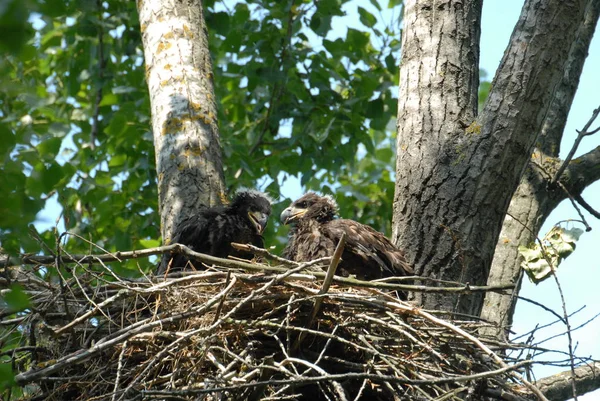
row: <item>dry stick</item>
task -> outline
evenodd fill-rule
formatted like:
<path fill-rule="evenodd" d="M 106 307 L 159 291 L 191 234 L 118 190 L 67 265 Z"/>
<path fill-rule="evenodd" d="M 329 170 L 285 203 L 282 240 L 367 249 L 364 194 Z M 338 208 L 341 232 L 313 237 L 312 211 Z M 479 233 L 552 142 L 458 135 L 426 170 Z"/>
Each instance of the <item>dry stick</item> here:
<path fill-rule="evenodd" d="M 103 313 L 106 318 L 111 319 L 107 315 L 102 312 L 101 308 L 110 304 L 117 300 L 118 300 L 125 296 L 129 292 L 125 290 L 120 290 L 117 294 L 105 300 L 98 304 L 96 304 L 90 301 L 94 306 L 94 308 L 73 320 L 64 326 L 54 331 L 55 334 L 59 334 L 64 331 L 93 315 L 99 311 Z"/>
<path fill-rule="evenodd" d="M 448 322 L 437 318 L 430 314 L 415 307 L 403 305 L 398 303 L 384 302 L 390 307 L 394 307 L 410 314 L 417 315 L 422 317 L 441 326 L 445 327 L 474 343 L 478 347 L 482 350 L 500 366 L 503 368 L 509 368 L 509 366 L 495 353 L 478 339 L 460 328 Z M 511 376 L 519 380 L 536 395 L 537 395 L 540 401 L 548 401 L 547 399 L 536 386 L 524 379 L 514 372 L 510 372 Z"/>
<path fill-rule="evenodd" d="M 275 261 L 279 263 L 284 265 L 297 266 L 299 263 L 274 255 L 265 249 L 257 247 L 253 245 L 249 244 L 244 244 L 232 242 L 231 245 L 234 249 L 252 253 L 252 254 L 263 257 L 269 260 Z"/>
<path fill-rule="evenodd" d="M 123 366 L 123 360 L 124 356 L 128 343 L 127 339 L 122 345 L 122 347 L 118 360 L 117 373 L 111 401 L 115 401 L 116 399 L 119 384 L 122 370 Z"/>
<path fill-rule="evenodd" d="M 568 347 L 570 363 L 572 392 L 573 398 L 576 401 L 578 400 L 577 395 L 576 382 L 577 378 L 575 370 L 575 365 L 573 351 L 572 339 L 570 323 L 569 322 L 565 299 L 563 294 L 562 289 L 556 274 L 552 270 L 552 274 L 555 280 L 561 299 L 564 316 L 564 321 L 567 328 Z M 600 107 L 598 110 L 600 111 Z"/>
<path fill-rule="evenodd" d="M 224 296 L 219 303 L 216 311 L 215 314 L 212 324 L 215 324 L 219 319 L 222 309 L 224 302 L 226 297 Z M 227 287 L 231 279 L 231 271 L 228 271 L 227 273 L 225 285 Z"/>
<path fill-rule="evenodd" d="M 563 163 L 557 171 L 550 183 L 552 185 L 556 184 L 559 179 L 571 161 L 579 145 L 584 137 L 596 133 L 599 129 L 594 130 L 590 132 L 587 131 L 591 125 L 600 113 L 600 106 L 594 110 L 590 119 L 585 125 L 581 131 L 578 131 L 578 135 L 569 153 L 565 159 Z"/>
<path fill-rule="evenodd" d="M 61 258 L 62 263 L 95 263 L 119 261 L 151 256 L 169 252 L 180 253 L 204 263 L 226 268 L 242 269 L 251 272 L 286 273 L 290 268 L 271 266 L 220 258 L 196 252 L 181 244 L 174 244 L 165 246 L 134 251 L 110 253 L 99 255 L 73 255 Z M 516 286 L 511 284 L 488 286 L 475 286 L 459 283 L 454 287 L 431 287 L 419 285 L 394 284 L 382 282 L 366 281 L 345 277 L 334 276 L 333 282 L 340 285 L 347 285 L 356 287 L 434 293 L 450 293 L 499 291 L 512 289 Z M 0 265 L 7 263 L 12 266 L 23 264 L 47 264 L 55 262 L 52 256 L 30 256 L 14 257 L 6 255 L 0 255 Z M 289 276 L 294 279 L 308 281 L 325 278 L 326 272 L 312 272 L 299 276 Z M 318 260 L 306 263 L 305 268 L 312 264 L 331 259 L 323 258 Z"/>
<path fill-rule="evenodd" d="M 195 335 L 204 331 L 207 332 L 211 331 L 219 324 L 215 321 L 210 327 L 206 328 L 203 327 L 189 332 L 174 341 L 166 347 L 165 347 L 152 358 L 142 372 L 133 380 L 129 384 L 120 397 L 119 401 L 125 397 L 133 387 L 136 384 L 145 377 L 156 362 L 161 360 L 163 356 L 180 343 L 185 341 L 194 335 Z M 224 299 L 232 288 L 234 287 L 237 281 L 235 275 L 232 280 L 225 285 L 225 288 L 219 295 L 220 300 Z"/>
<path fill-rule="evenodd" d="M 338 266 L 346 243 L 346 234 L 344 231 L 337 245 L 333 255 L 324 280 L 320 290 L 316 296 L 321 296 L 316 299 L 306 326 L 308 328 L 312 327 L 313 322 L 323 303 L 324 299 L 322 295 L 326 294 L 329 289 Z M 292 348 L 292 352 L 298 350 L 305 336 L 305 332 L 301 332 L 296 342 Z"/>
<path fill-rule="evenodd" d="M 586 229 L 586 232 L 588 232 L 592 230 L 592 229 L 587 222 L 579 207 L 578 207 L 577 203 L 575 199 L 571 194 L 563 183 L 560 180 L 555 183 L 564 191 L 571 202 L 572 205 L 580 217 L 581 221 L 584 225 Z"/>
<path fill-rule="evenodd" d="M 162 356 L 168 352 L 179 343 L 184 341 L 197 334 L 204 332 L 211 332 L 228 319 L 246 304 L 256 297 L 258 295 L 265 292 L 276 283 L 282 280 L 286 277 L 306 267 L 303 264 L 294 269 L 290 269 L 283 274 L 276 276 L 271 280 L 260 288 L 253 291 L 233 308 L 224 316 L 216 321 L 209 327 L 203 327 L 189 332 L 175 341 L 155 355 L 151 361 L 146 367 L 128 386 L 123 393 L 119 400 L 123 399 L 138 381 L 139 382 L 148 373 L 153 365 L 162 358 Z M 225 298 L 230 289 L 236 284 L 236 277 L 234 276 L 229 285 L 227 285 L 225 290 L 221 292 L 223 298 Z"/>
<path fill-rule="evenodd" d="M 331 374 L 324 376 L 303 377 L 302 379 L 282 379 L 259 382 L 247 383 L 240 383 L 235 385 L 200 389 L 196 388 L 181 390 L 170 390 L 166 391 L 156 390 L 141 390 L 143 396 L 161 395 L 180 396 L 185 396 L 215 392 L 219 392 L 237 390 L 244 388 L 249 388 L 257 386 L 268 385 L 307 384 L 317 383 L 323 381 L 362 379 L 366 379 L 378 382 L 391 382 L 400 384 L 415 385 L 443 384 L 447 383 L 464 382 L 492 377 L 515 370 L 524 366 L 530 365 L 533 361 L 522 361 L 511 366 L 507 366 L 491 371 L 483 372 L 470 375 L 441 378 L 412 380 L 414 379 L 400 378 L 395 376 L 352 372 L 337 374 Z M 542 394 L 542 400 L 548 401 Z"/>
<path fill-rule="evenodd" d="M 196 315 L 205 313 L 213 307 L 220 299 L 225 294 L 230 290 L 231 285 L 217 294 L 204 304 L 177 315 L 156 320 L 137 326 L 132 326 L 126 330 L 121 330 L 119 334 L 106 341 L 101 340 L 97 342 L 90 348 L 76 351 L 56 360 L 49 366 L 35 370 L 31 369 L 15 376 L 15 382 L 20 385 L 26 384 L 38 380 L 58 371 L 66 366 L 83 362 L 104 350 L 110 348 L 115 345 L 136 335 L 167 324 L 171 323 Z"/>

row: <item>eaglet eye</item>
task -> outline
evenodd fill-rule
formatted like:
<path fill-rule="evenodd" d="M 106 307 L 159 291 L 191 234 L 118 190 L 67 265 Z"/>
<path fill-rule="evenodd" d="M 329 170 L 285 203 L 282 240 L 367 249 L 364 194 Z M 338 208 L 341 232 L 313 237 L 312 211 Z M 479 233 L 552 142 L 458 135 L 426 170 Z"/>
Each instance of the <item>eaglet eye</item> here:
<path fill-rule="evenodd" d="M 296 205 L 300 208 L 306 208 L 308 206 L 306 201 L 301 201 L 303 202 L 300 202 Z"/>

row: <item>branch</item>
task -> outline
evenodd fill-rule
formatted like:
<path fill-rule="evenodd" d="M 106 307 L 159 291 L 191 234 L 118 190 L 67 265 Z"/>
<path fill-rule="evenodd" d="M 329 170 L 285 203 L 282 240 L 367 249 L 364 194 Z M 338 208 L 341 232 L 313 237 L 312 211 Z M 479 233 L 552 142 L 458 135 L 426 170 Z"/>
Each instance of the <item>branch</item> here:
<path fill-rule="evenodd" d="M 589 213 L 595 217 L 599 219 L 600 219 L 600 212 L 596 211 L 593 207 L 586 202 L 581 195 L 574 195 L 574 200 L 578 203 Z"/>
<path fill-rule="evenodd" d="M 586 187 L 600 179 L 600 171 L 597 167 L 600 163 L 600 145 L 585 154 L 573 160 L 568 166 L 561 181 L 568 187 L 571 193 L 576 194 L 580 194 Z"/>
<path fill-rule="evenodd" d="M 251 272 L 266 272 L 282 274 L 288 272 L 289 268 L 265 265 L 229 259 L 224 259 L 196 252 L 181 244 L 172 244 L 170 245 L 133 251 L 120 252 L 97 255 L 73 255 L 61 256 L 61 263 L 73 263 L 84 264 L 110 262 L 146 257 L 170 252 L 184 254 L 188 257 L 206 264 L 227 268 L 241 269 Z M 509 290 L 514 288 L 514 284 L 509 284 L 490 286 L 472 286 L 468 284 L 456 283 L 452 286 L 444 287 L 432 287 L 421 285 L 398 284 L 383 282 L 365 281 L 347 277 L 334 276 L 333 282 L 339 285 L 344 285 L 385 290 L 392 290 L 435 293 L 465 293 Z M 7 255 L 0 255 L 0 266 L 14 266 L 24 264 L 42 265 L 55 263 L 55 257 L 51 256 L 24 255 L 20 257 L 15 257 Z M 326 278 L 326 273 L 310 271 L 311 273 L 295 274 L 289 277 L 299 280 L 313 281 Z M 316 264 L 331 260 L 331 258 L 323 258 L 304 264 L 304 269 Z M 5 283 L 6 279 L 0 277 L 0 283 Z M 402 277 L 397 280 L 406 279 Z"/>
<path fill-rule="evenodd" d="M 572 398 L 572 389 L 571 385 L 572 377 L 572 372 L 569 370 L 539 380 L 535 383 L 546 397 L 555 401 L 564 401 Z M 575 383 L 578 394 L 583 394 L 600 388 L 600 361 L 595 362 L 579 367 L 575 369 Z"/>
<path fill-rule="evenodd" d="M 590 119 L 585 125 L 581 131 L 578 131 L 578 135 L 568 155 L 559 169 L 558 169 L 551 182 L 550 185 L 555 185 L 558 180 L 564 172 L 567 167 L 570 163 L 578 147 L 585 136 L 589 136 L 599 131 L 598 130 L 588 131 L 592 123 L 593 123 L 600 113 L 600 106 L 594 110 Z"/>
<path fill-rule="evenodd" d="M 327 293 L 333 280 L 335 273 L 340 261 L 346 242 L 346 233 L 343 232 L 335 250 L 322 285 L 317 295 L 320 296 Z M 317 314 L 321 308 L 324 298 L 322 297 L 318 297 L 316 300 L 311 312 L 310 316 L 306 325 L 307 329 L 311 327 Z M 300 333 L 296 342 L 292 349 L 293 351 L 297 350 L 305 336 L 305 333 Z"/>
<path fill-rule="evenodd" d="M 576 39 L 572 44 L 564 66 L 562 78 L 555 90 L 554 97 L 546 115 L 540 133 L 537 146 L 544 153 L 553 157 L 558 157 L 566 123 L 580 79 L 584 65 L 596 27 L 600 10 L 600 1 L 589 1 L 585 11 L 583 22 L 577 30 Z"/>

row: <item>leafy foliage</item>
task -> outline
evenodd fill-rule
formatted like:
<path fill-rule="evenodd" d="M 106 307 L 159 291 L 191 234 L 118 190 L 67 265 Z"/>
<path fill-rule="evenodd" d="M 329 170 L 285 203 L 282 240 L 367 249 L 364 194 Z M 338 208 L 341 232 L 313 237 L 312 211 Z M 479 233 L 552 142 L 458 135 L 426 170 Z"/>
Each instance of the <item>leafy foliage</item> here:
<path fill-rule="evenodd" d="M 157 238 L 157 197 L 152 139 L 149 129 L 149 104 L 145 84 L 135 3 L 114 1 L 101 3 L 72 1 L 62 2 L 32 2 L 35 13 L 27 14 L 36 33 L 23 47 L 20 53 L 6 57 L 0 63 L 2 86 L 4 90 L 0 95 L 0 112 L 3 117 L 0 129 L 5 140 L 0 149 L 3 172 L 0 183 L 6 195 L 0 202 L 0 223 L 3 248 L 8 251 L 45 252 L 54 248 L 56 239 L 51 230 L 30 234 L 34 227 L 28 227 L 47 203 L 58 203 L 63 210 L 60 227 L 91 240 L 108 250 L 140 247 L 140 239 Z M 80 240 L 74 251 L 87 249 L 90 245 Z"/>
<path fill-rule="evenodd" d="M 72 252 L 90 250 L 90 241 L 110 251 L 138 248 L 157 243 L 159 236 L 155 166 L 140 35 L 135 3 L 112 0 L 99 2 L 29 0 L 25 15 L 22 2 L 14 2 L 0 19 L 0 24 L 23 33 L 1 43 L 13 52 L 0 61 L 1 84 L 4 89 L 0 95 L 1 167 L 0 184 L 6 194 L 0 201 L 0 234 L 4 250 L 11 252 L 51 252 L 59 238 L 52 225 L 72 233 Z M 358 6 L 346 0 L 300 1 L 254 1 L 244 2 L 205 2 L 215 73 L 226 177 L 231 186 L 259 187 L 278 197 L 287 178 L 298 177 L 305 188 L 336 194 L 343 214 L 387 231 L 390 226 L 394 168 L 393 116 L 396 110 L 395 90 L 399 50 L 399 20 L 383 21 L 381 4 L 375 1 Z M 60 220 L 32 225 L 46 206 L 53 212 L 62 209 Z M 283 235 L 274 221 L 267 234 L 267 243 L 275 243 Z M 290 199 L 282 199 L 273 212 L 276 217 Z M 399 15 L 398 1 L 386 5 L 395 8 L 392 15 Z M 132 275 L 137 267 L 133 262 L 127 267 Z"/>

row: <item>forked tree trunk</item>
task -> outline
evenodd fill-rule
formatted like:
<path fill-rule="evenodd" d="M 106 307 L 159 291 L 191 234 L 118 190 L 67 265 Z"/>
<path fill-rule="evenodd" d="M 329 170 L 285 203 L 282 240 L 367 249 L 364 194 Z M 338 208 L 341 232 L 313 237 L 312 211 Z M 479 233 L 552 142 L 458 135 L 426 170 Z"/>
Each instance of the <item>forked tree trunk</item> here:
<path fill-rule="evenodd" d="M 141 0 L 137 3 L 140 20 L 146 67 L 146 76 L 150 93 L 152 122 L 157 168 L 161 231 L 164 243 L 168 244 L 174 228 L 180 220 L 203 207 L 222 203 L 225 191 L 214 90 L 212 81 L 213 71 L 208 45 L 207 31 L 204 19 L 202 2 L 198 0 L 182 2 L 174 0 Z"/>
<path fill-rule="evenodd" d="M 587 1 L 527 0 L 493 83 L 488 99 L 480 116 L 476 119 L 480 14 L 482 2 L 473 0 L 459 2 L 436 0 L 427 2 L 405 1 L 404 30 L 400 76 L 397 149 L 396 190 L 394 203 L 393 240 L 404 250 L 419 275 L 436 279 L 449 279 L 478 285 L 486 283 L 502 223 L 512 195 L 516 189 L 563 73 L 566 59 L 582 19 Z M 414 299 L 426 308 L 449 310 L 479 316 L 483 302 L 482 295 L 425 294 L 414 294 Z"/>
<path fill-rule="evenodd" d="M 523 259 L 518 250 L 518 245 L 526 246 L 534 242 L 541 227 L 549 215 L 560 202 L 568 198 L 567 192 L 559 186 L 551 186 L 550 181 L 563 161 L 559 159 L 559 152 L 566 122 L 595 30 L 600 12 L 600 0 L 588 1 L 583 24 L 579 27 L 576 40 L 573 42 L 562 79 L 555 92 L 555 96 L 537 142 L 537 148 L 511 201 L 496 248 L 488 281 L 489 285 L 513 283 L 517 286 L 516 290 L 505 294 L 491 292 L 486 294 L 481 317 L 495 324 L 483 333 L 506 341 L 511 324 L 518 293 L 523 275 L 520 266 Z M 583 156 L 572 163 L 561 178 L 561 182 L 572 196 L 581 194 L 583 189 L 598 179 L 597 168 L 588 168 L 600 150 L 596 150 Z"/>

